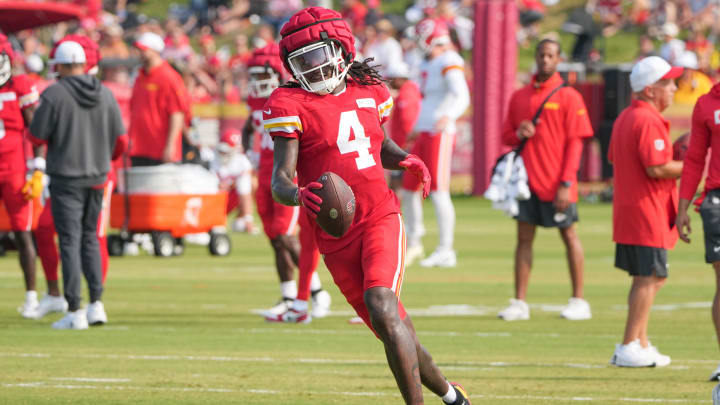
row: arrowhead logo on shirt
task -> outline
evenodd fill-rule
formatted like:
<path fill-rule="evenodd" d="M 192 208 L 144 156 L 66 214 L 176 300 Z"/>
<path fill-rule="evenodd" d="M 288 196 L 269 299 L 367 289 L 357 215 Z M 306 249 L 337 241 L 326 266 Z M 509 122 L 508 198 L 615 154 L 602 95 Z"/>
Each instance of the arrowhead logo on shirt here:
<path fill-rule="evenodd" d="M 716 125 L 720 125 L 720 110 L 715 110 L 714 113 L 714 121 Z"/>
<path fill-rule="evenodd" d="M 665 144 L 664 140 L 660 139 L 658 139 L 654 141 L 654 145 L 656 150 L 661 151 L 665 149 Z"/>

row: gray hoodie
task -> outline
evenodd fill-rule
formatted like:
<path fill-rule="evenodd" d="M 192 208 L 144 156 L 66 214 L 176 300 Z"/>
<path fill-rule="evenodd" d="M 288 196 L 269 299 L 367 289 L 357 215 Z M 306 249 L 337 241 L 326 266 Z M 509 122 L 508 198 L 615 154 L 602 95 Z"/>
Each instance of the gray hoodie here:
<path fill-rule="evenodd" d="M 43 92 L 40 98 L 40 102 L 29 129 L 34 137 L 47 141 L 48 148 L 47 159 L 47 172 L 53 183 L 81 187 L 94 186 L 104 182 L 109 171 L 111 158 L 117 138 L 125 132 L 117 102 L 112 94 L 96 77 L 88 75 L 79 75 L 62 78 Z"/>

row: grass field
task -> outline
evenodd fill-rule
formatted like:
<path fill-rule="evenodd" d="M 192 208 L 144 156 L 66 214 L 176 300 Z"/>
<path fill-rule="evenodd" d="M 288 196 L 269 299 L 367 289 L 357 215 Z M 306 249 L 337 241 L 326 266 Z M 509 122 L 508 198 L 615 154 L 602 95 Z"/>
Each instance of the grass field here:
<path fill-rule="evenodd" d="M 0 404 L 357 404 L 402 404 L 379 343 L 364 326 L 349 325 L 350 310 L 323 266 L 319 274 L 333 297 L 333 315 L 306 325 L 267 325 L 253 310 L 270 306 L 279 296 L 268 244 L 262 236 L 233 235 L 234 250 L 229 258 L 210 257 L 205 248 L 189 246 L 184 256 L 160 260 L 147 255 L 112 259 L 104 300 L 110 323 L 87 331 L 55 331 L 50 328 L 58 313 L 38 321 L 22 319 L 15 309 L 22 301 L 22 283 L 15 253 L 0 259 Z M 467 197 L 455 198 L 459 220 L 457 229 L 458 269 L 407 268 L 402 297 L 414 320 L 419 336 L 451 381 L 460 381 L 471 394 L 474 404 L 629 404 L 633 403 L 708 404 L 713 384 L 705 381 L 720 359 L 708 311 L 715 284 L 712 270 L 702 262 L 702 237 L 696 233 L 693 246 L 679 245 L 669 256 L 672 264 L 669 282 L 659 295 L 651 318 L 650 332 L 653 343 L 674 359 L 670 366 L 662 369 L 619 369 L 608 366 L 608 360 L 623 331 L 628 277 L 612 267 L 611 206 L 581 204 L 579 231 L 586 250 L 586 296 L 593 306 L 594 319 L 575 323 L 558 318 L 558 308 L 567 302 L 569 287 L 563 248 L 555 230 L 540 231 L 535 242 L 535 267 L 529 297 L 532 313 L 530 321 L 509 323 L 495 319 L 496 311 L 505 305 L 512 292 L 512 254 L 514 246 L 514 223 L 493 211 L 485 201 Z M 430 251 L 436 236 L 430 203 L 425 203 L 429 234 L 424 242 Z M 695 232 L 701 232 L 699 216 L 692 215 Z M 426 404 L 441 403 L 426 390 Z"/>

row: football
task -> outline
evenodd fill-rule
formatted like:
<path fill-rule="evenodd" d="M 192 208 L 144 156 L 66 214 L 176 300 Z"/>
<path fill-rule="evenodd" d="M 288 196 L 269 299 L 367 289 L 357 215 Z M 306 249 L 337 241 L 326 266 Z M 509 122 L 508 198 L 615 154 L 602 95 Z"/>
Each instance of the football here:
<path fill-rule="evenodd" d="M 690 135 L 689 133 L 685 133 L 675 140 L 673 144 L 673 160 L 677 160 L 680 161 L 684 160 L 688 147 L 689 147 Z"/>
<path fill-rule="evenodd" d="M 319 226 L 327 233 L 338 238 L 344 235 L 348 230 L 352 224 L 355 212 L 355 197 L 353 191 L 341 177 L 332 172 L 326 172 L 321 175 L 317 181 L 324 186 L 320 189 L 313 190 L 323 201 L 321 205 L 321 209 L 317 216 L 316 221 Z"/>

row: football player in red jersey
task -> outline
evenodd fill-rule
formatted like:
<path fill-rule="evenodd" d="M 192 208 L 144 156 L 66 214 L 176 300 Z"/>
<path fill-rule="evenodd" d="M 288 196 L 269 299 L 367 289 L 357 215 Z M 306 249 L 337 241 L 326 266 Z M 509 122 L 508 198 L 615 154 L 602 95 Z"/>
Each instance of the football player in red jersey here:
<path fill-rule="evenodd" d="M 324 232 L 312 221 L 319 249 L 338 287 L 357 313 L 383 343 L 389 364 L 405 402 L 409 404 L 423 404 L 422 384 L 449 404 L 470 404 L 460 385 L 448 383 L 428 352 L 419 342 L 412 323 L 399 298 L 404 270 L 405 235 L 398 201 L 385 182 L 383 169 L 404 169 L 422 178 L 424 197 L 429 193 L 430 174 L 422 160 L 403 151 L 384 132 L 381 125 L 389 119 L 393 101 L 379 74 L 365 62 L 354 61 L 355 49 L 352 32 L 339 13 L 318 6 L 298 11 L 282 28 L 280 46 L 284 65 L 297 80 L 274 91 L 263 108 L 264 128 L 274 139 L 274 163 L 271 187 L 275 200 L 289 206 L 303 206 L 303 214 L 315 219 L 322 201 L 312 190 L 323 187 L 316 181 L 324 171 L 332 171 L 344 179 L 354 192 L 357 205 L 353 223 L 345 235 L 335 238 Z M 293 181 L 296 170 L 300 187 Z"/>
<path fill-rule="evenodd" d="M 243 130 L 245 148 L 250 144 L 250 137 L 256 133 L 261 134 L 260 151 L 258 166 L 258 188 L 255 195 L 258 213 L 263 221 L 263 228 L 275 252 L 276 268 L 281 284 L 282 299 L 274 306 L 265 312 L 266 320 L 277 322 L 306 323 L 311 321 L 311 317 L 323 317 L 329 312 L 330 296 L 322 287 L 316 269 L 319 257 L 312 227 L 307 222 L 307 218 L 300 215 L 299 207 L 290 207 L 274 202 L 271 191 L 271 179 L 273 167 L 273 141 L 262 127 L 262 108 L 270 94 L 287 78 L 283 67 L 278 44 L 271 44 L 254 51 L 248 61 L 249 87 L 248 103 L 251 109 L 251 116 Z M 299 267 L 299 278 L 297 286 L 293 277 L 293 266 Z M 295 226 L 300 221 L 300 244 L 295 234 Z M 308 314 L 308 300 L 312 294 L 313 303 L 312 312 Z"/>
<path fill-rule="evenodd" d="M 26 75 L 12 75 L 12 64 L 14 53 L 11 44 L 4 35 L 0 34 L 0 197 L 6 208 L 10 218 L 10 223 L 18 250 L 20 263 L 24 276 L 26 295 L 23 305 L 18 309 L 22 316 L 28 318 L 34 318 L 39 304 L 37 299 L 35 269 L 36 252 L 32 239 L 31 231 L 33 215 L 33 205 L 31 200 L 38 197 L 42 189 L 42 179 L 44 168 L 44 159 L 38 158 L 30 161 L 30 165 L 26 164 L 24 149 L 24 132 L 31 122 L 39 97 L 36 88 Z M 26 187 L 26 172 L 36 170 L 38 175 L 34 174 Z"/>

